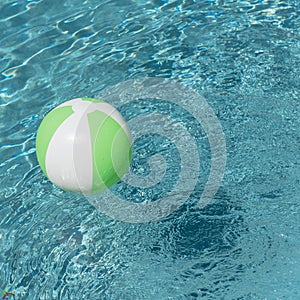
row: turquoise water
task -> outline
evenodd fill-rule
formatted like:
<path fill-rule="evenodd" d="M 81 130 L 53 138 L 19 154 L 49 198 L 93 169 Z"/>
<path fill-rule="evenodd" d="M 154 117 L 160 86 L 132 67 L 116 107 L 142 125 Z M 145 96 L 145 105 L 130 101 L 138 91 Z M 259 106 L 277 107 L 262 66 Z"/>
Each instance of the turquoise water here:
<path fill-rule="evenodd" d="M 91 1 L 68 0 L 14 1 L 2 0 L 0 6 L 0 124 L 1 128 L 0 143 L 0 293 L 13 290 L 16 299 L 265 299 L 300 299 L 300 241 L 299 182 L 300 178 L 299 125 L 300 6 L 298 0 L 282 1 L 273 0 L 241 1 L 226 0 L 186 1 Z M 227 164 L 222 185 L 211 203 L 202 210 L 196 205 L 209 172 L 209 147 L 203 131 L 198 130 L 198 125 L 183 112 L 172 110 L 175 118 L 190 128 L 201 153 L 201 175 L 197 187 L 186 203 L 173 213 L 160 221 L 140 224 L 132 224 L 111 219 L 98 211 L 82 196 L 62 191 L 50 183 L 42 174 L 35 156 L 35 135 L 43 116 L 53 107 L 72 98 L 99 95 L 102 90 L 126 80 L 142 77 L 154 77 L 175 79 L 193 88 L 206 98 L 221 123 L 225 135 L 227 148 Z M 163 182 L 157 188 L 159 194 L 173 186 L 178 173 L 178 154 L 173 146 L 163 147 L 166 141 L 157 136 L 147 136 L 135 143 L 134 164 L 135 172 L 146 175 L 148 166 L 146 159 L 156 152 L 166 152 L 166 161 L 170 164 Z M 126 118 L 148 108 L 147 102 L 139 107 L 126 107 L 122 112 Z M 130 201 L 142 201 L 135 198 L 144 191 L 129 189 L 124 197 Z M 143 200 L 152 200 L 153 191 L 146 191 Z"/>

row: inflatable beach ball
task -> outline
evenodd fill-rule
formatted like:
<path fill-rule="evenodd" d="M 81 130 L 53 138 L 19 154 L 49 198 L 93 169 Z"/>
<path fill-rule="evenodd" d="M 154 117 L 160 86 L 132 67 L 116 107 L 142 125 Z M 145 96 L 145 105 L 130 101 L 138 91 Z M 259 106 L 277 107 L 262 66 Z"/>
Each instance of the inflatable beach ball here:
<path fill-rule="evenodd" d="M 90 98 L 78 98 L 63 103 L 48 113 L 43 120 L 38 130 L 36 140 L 36 152 L 38 161 L 44 174 L 55 184 L 61 188 L 69 191 L 87 194 L 100 192 L 118 182 L 127 171 L 131 162 L 132 152 L 132 138 L 127 124 L 119 112 L 112 106 L 108 103 Z"/>

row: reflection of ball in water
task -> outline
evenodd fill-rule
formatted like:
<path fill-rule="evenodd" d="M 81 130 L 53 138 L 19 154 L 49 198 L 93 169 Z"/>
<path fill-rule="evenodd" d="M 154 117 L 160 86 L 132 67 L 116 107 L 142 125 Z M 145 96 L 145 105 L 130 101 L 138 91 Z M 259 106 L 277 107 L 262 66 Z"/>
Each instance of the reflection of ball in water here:
<path fill-rule="evenodd" d="M 131 143 L 132 145 L 131 135 L 128 127 L 121 115 L 114 107 L 107 103 L 97 100 L 89 98 L 78 98 L 63 103 L 48 113 L 43 120 L 37 132 L 36 145 L 37 159 L 43 171 L 46 175 L 53 183 L 62 188 L 73 192 L 90 193 L 97 193 L 114 184 L 127 172 L 131 160 L 132 152 Z"/>

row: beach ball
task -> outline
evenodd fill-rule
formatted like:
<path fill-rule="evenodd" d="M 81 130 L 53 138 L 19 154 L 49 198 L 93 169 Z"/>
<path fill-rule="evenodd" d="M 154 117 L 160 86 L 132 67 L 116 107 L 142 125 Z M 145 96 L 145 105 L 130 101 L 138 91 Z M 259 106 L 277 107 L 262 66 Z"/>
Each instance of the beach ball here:
<path fill-rule="evenodd" d="M 78 98 L 63 103 L 52 110 L 47 114 L 41 123 L 38 130 L 36 140 L 36 153 L 39 164 L 43 172 L 51 182 L 63 189 L 68 191 L 86 194 L 92 194 L 100 192 L 118 182 L 128 169 L 132 158 L 132 140 L 129 128 L 126 122 L 116 108 L 106 102 L 90 98 Z"/>

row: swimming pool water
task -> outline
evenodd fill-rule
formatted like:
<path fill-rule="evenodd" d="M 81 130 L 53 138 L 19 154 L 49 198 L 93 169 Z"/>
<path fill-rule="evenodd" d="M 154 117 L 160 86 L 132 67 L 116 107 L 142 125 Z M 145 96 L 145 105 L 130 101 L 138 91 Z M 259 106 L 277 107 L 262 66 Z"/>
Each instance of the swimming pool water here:
<path fill-rule="evenodd" d="M 299 163 L 300 121 L 299 105 L 300 75 L 300 3 L 296 0 L 265 0 L 245 1 L 233 0 L 179 1 L 142 0 L 102 1 L 56 0 L 18 1 L 2 0 L 0 6 L 0 159 L 0 292 L 13 291 L 18 299 L 300 299 L 300 258 Z M 146 77 L 171 78 L 190 86 L 206 98 L 221 123 L 225 135 L 227 151 L 227 165 L 222 185 L 211 203 L 202 210 L 196 205 L 208 176 L 210 163 L 209 145 L 204 133 L 195 121 L 179 109 L 171 109 L 174 118 L 189 127 L 200 150 L 201 177 L 195 190 L 183 206 L 162 220 L 148 223 L 132 224 L 112 219 L 96 210 L 84 197 L 62 191 L 53 185 L 43 176 L 35 156 L 35 138 L 37 129 L 43 117 L 50 109 L 66 100 L 83 96 L 96 97 L 102 90 L 126 80 Z M 158 194 L 173 186 L 180 170 L 175 166 L 179 159 L 176 148 L 160 137 L 154 135 L 135 142 L 133 168 L 141 175 L 147 175 L 147 159 L 157 152 L 164 153 L 168 167 L 163 183 L 155 188 Z M 143 193 L 142 200 L 151 200 L 155 189 L 145 191 L 133 189 L 127 189 L 124 197 L 130 202 Z M 126 107 L 122 113 L 127 118 L 156 104 L 150 101 L 138 106 Z M 153 109 L 166 109 L 158 106 Z"/>

